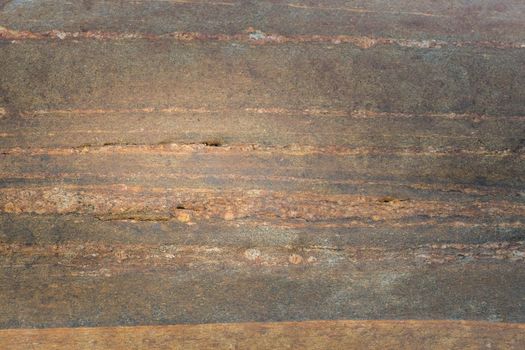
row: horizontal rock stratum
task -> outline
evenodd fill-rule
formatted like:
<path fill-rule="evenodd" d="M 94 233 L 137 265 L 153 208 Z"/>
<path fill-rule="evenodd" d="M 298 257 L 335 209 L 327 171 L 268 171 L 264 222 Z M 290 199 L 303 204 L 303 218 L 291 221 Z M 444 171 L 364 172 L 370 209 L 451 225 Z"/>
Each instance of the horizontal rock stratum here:
<path fill-rule="evenodd" d="M 0 1 L 0 347 L 13 348 L 247 348 L 401 348 L 524 348 L 525 282 L 525 3 L 517 0 L 445 1 L 441 0 L 223 1 L 186 0 L 160 1 Z"/>

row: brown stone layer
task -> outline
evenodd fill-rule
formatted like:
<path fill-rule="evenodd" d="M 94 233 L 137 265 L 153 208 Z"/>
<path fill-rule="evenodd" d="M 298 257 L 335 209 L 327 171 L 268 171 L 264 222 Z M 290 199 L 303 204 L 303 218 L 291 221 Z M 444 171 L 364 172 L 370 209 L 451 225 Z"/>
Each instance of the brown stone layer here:
<path fill-rule="evenodd" d="M 69 266 L 72 276 L 103 274 L 107 276 L 134 270 L 176 269 L 187 268 L 241 268 L 245 266 L 258 266 L 277 267 L 298 265 L 330 267 L 337 260 L 339 265 L 350 262 L 403 261 L 413 264 L 448 264 L 467 260 L 471 265 L 478 260 L 516 261 L 516 267 L 523 268 L 525 249 L 523 240 L 515 242 L 495 242 L 480 244 L 437 244 L 414 246 L 401 250 L 370 246 L 346 246 L 342 247 L 320 246 L 306 246 L 288 245 L 280 247 L 260 247 L 254 246 L 248 249 L 231 247 L 136 244 L 72 243 L 49 245 L 0 244 L 1 259 L 0 264 L 4 267 L 16 267 L 28 264 L 35 267 L 40 264 Z M 39 260 L 36 265 L 34 259 Z"/>
<path fill-rule="evenodd" d="M 185 222 L 204 219 L 221 218 L 228 220 L 251 218 L 258 220 L 279 220 L 331 221 L 359 219 L 365 221 L 385 221 L 425 215 L 430 218 L 498 216 L 496 217 L 520 217 L 525 211 L 525 206 L 521 203 L 502 201 L 475 201 L 464 203 L 422 200 L 412 200 L 389 197 L 372 197 L 352 195 L 324 195 L 302 192 L 296 193 L 261 190 L 239 191 L 221 191 L 205 189 L 187 189 L 145 188 L 137 186 L 117 185 L 113 186 L 90 186 L 80 187 L 74 186 L 19 188 L 0 188 L 0 208 L 7 213 L 65 214 L 69 213 L 90 214 L 104 220 L 168 220 L 172 218 Z"/>
<path fill-rule="evenodd" d="M 496 1 L 492 0 L 479 0 L 474 3 L 457 0 L 444 2 L 428 0 L 414 2 L 405 0 L 382 1 L 338 0 L 328 2 L 310 1 L 189 1 L 134 1 L 110 2 L 102 0 L 92 0 L 85 2 L 72 2 L 64 0 L 40 1 L 8 1 L 0 6 L 0 25 L 20 31 L 47 32 L 95 32 L 146 33 L 161 35 L 173 32 L 197 32 L 212 36 L 231 35 L 255 28 L 264 33 L 280 33 L 287 36 L 305 35 L 314 36 L 344 35 L 370 37 L 403 38 L 411 40 L 501 41 L 522 42 L 525 30 L 522 19 L 525 9 L 521 0 Z"/>
<path fill-rule="evenodd" d="M 245 33 L 229 35 L 225 34 L 210 34 L 191 32 L 176 32 L 160 35 L 141 33 L 121 33 L 97 31 L 65 32 L 56 30 L 45 32 L 16 31 L 0 27 L 0 40 L 12 41 L 27 40 L 79 40 L 83 39 L 100 40 L 132 40 L 136 39 L 147 40 L 172 40 L 188 42 L 197 41 L 242 42 L 258 45 L 267 44 L 310 43 L 351 44 L 364 49 L 367 49 L 377 45 L 397 45 L 402 47 L 423 48 L 464 47 L 480 47 L 504 49 L 515 48 L 525 49 L 525 42 L 468 41 L 420 40 L 414 40 L 398 38 L 371 37 L 343 35 L 304 35 L 286 36 L 278 34 L 269 34 L 250 28 Z"/>
<path fill-rule="evenodd" d="M 106 347 L 261 348 L 303 347 L 362 348 L 523 348 L 522 326 L 497 322 L 524 322 L 525 151 L 525 6 L 522 0 L 441 0 L 223 1 L 187 0 L 163 1 L 4 1 L 0 2 L 0 328 L 93 327 L 146 326 L 137 328 L 121 328 L 0 331 L 0 348 Z M 336 319 L 483 320 L 495 323 L 440 321 L 340 321 Z M 300 321 L 325 320 L 306 323 L 237 324 L 241 322 Z"/>
<path fill-rule="evenodd" d="M 397 348 L 412 349 L 423 349 L 427 348 L 448 350 L 453 349 L 521 349 L 525 344 L 525 327 L 521 324 L 501 324 L 481 322 L 451 321 L 344 321 L 318 321 L 300 322 L 223 324 L 140 327 L 84 328 L 66 329 L 42 329 L 0 330 L 0 346 L 14 350 L 31 348 L 39 350 L 56 349 L 163 349 L 170 348 L 201 349 L 205 348 L 222 349 L 240 348 L 245 349 L 290 349 L 294 348 L 309 349 L 343 348 L 350 349 L 393 349 Z"/>
<path fill-rule="evenodd" d="M 400 47 L 395 45 L 379 46 L 363 49 L 350 45 L 300 42 L 281 45 L 256 45 L 216 41 L 183 42 L 138 40 L 127 41 L 65 40 L 61 41 L 24 41 L 16 43 L 3 42 L 0 51 L 0 81 L 1 105 L 11 117 L 42 110 L 129 110 L 178 108 L 243 111 L 247 108 L 305 110 L 314 109 L 344 111 L 366 110 L 407 114 L 474 114 L 502 117 L 525 116 L 523 84 L 525 79 L 523 49 L 498 49 L 469 47 L 439 49 Z M 237 114 L 240 122 L 255 117 Z M 274 127 L 286 127 L 286 118 Z M 104 130 L 103 124 L 98 124 L 93 131 Z M 178 118 L 172 120 L 172 128 Z"/>

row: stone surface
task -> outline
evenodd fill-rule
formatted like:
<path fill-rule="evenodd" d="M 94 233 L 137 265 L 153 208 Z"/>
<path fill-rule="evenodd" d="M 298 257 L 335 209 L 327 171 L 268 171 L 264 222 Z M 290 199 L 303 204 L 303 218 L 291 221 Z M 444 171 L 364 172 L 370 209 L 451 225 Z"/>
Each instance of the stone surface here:
<path fill-rule="evenodd" d="M 126 338 L 134 333 L 136 349 L 151 344 L 152 334 L 160 336 L 158 346 L 212 347 L 209 339 L 218 336 L 217 347 L 291 347 L 295 344 L 334 348 L 374 343 L 377 348 L 396 348 L 403 334 L 412 342 L 406 348 L 420 348 L 437 338 L 436 348 L 523 348 L 522 325 L 525 320 L 525 161 L 525 22 L 523 1 L 255 1 L 0 1 L 0 329 L 66 327 L 58 330 L 0 330 L 0 347 L 14 348 L 9 338 L 43 348 L 105 346 L 128 348 Z M 118 331 L 113 343 L 106 337 Z M 400 321 L 357 321 L 367 319 Z"/>
<path fill-rule="evenodd" d="M 306 322 L 261 323 L 241 323 L 196 325 L 150 326 L 101 328 L 81 328 L 26 330 L 0 330 L 0 346 L 15 350 L 31 348 L 44 350 L 61 348 L 88 349 L 164 349 L 168 348 L 199 349 L 207 348 L 220 349 L 240 348 L 245 349 L 324 349 L 328 348 L 375 349 L 471 349 L 521 349 L 525 341 L 523 325 L 479 322 L 455 321 L 310 321 Z"/>

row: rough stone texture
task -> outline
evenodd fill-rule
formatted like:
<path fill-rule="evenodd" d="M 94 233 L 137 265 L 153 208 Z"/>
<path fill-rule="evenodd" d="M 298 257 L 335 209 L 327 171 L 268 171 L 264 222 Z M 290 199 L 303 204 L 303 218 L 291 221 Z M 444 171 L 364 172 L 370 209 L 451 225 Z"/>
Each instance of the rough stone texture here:
<path fill-rule="evenodd" d="M 37 350 L 64 348 L 71 349 L 198 349 L 313 349 L 341 348 L 348 349 L 444 349 L 499 349 L 520 350 L 525 340 L 525 330 L 524 325 L 458 321 L 311 321 L 305 322 L 219 324 L 136 327 L 47 329 L 33 330 L 0 330 L 0 346 L 14 350 L 31 348 Z"/>
<path fill-rule="evenodd" d="M 103 346 L 116 326 L 127 326 L 110 346 L 128 348 L 125 338 L 136 332 L 136 349 L 151 341 L 151 332 L 159 332 L 159 346 L 212 347 L 208 337 L 231 334 L 214 345 L 248 347 L 310 346 L 338 348 L 372 343 L 378 348 L 397 348 L 402 335 L 411 335 L 409 348 L 424 348 L 432 338 L 442 348 L 525 348 L 521 323 L 525 322 L 525 135 L 525 6 L 522 1 L 245 1 L 0 1 L 0 328 L 101 327 L 111 328 L 0 331 L 0 348 L 12 337 L 22 344 L 83 348 L 92 340 Z M 236 325 L 154 326 L 159 325 L 223 323 L 242 322 Z M 335 321 L 342 319 L 395 319 L 399 321 Z M 400 320 L 472 320 L 468 323 Z M 354 337 L 354 329 L 367 329 Z"/>

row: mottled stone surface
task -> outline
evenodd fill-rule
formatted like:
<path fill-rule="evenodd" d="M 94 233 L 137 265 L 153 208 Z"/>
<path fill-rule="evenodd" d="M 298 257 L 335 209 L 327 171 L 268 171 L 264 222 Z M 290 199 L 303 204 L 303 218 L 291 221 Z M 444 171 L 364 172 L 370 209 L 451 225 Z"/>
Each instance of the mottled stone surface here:
<path fill-rule="evenodd" d="M 394 349 L 402 334 L 424 333 L 411 339 L 414 350 L 430 339 L 439 339 L 441 348 L 524 348 L 521 323 L 525 322 L 525 135 L 525 6 L 522 1 L 225 1 L 52 1 L 0 1 L 0 328 L 104 327 L 137 326 L 137 344 L 150 341 L 147 331 L 160 332 L 166 345 L 213 346 L 201 339 L 187 344 L 169 337 L 183 328 L 154 328 L 158 325 L 259 322 L 266 325 L 190 326 L 184 332 L 234 333 L 219 346 L 276 347 L 311 339 L 310 348 L 371 343 Z M 87 348 L 86 339 L 104 339 L 114 328 L 38 331 L 0 331 L 0 347 L 11 336 L 49 349 L 54 338 L 65 347 Z M 343 319 L 470 320 L 474 323 L 424 322 L 360 323 Z M 255 344 L 246 344 L 235 332 L 252 332 Z M 354 339 L 352 327 L 365 327 L 371 332 Z M 124 340 L 116 340 L 114 347 L 128 348 Z M 325 339 L 335 326 L 336 340 Z M 273 336 L 258 343 L 261 332 Z"/>

